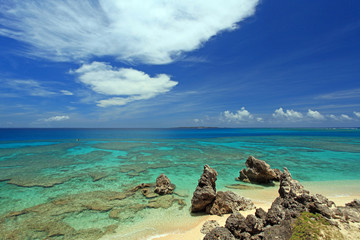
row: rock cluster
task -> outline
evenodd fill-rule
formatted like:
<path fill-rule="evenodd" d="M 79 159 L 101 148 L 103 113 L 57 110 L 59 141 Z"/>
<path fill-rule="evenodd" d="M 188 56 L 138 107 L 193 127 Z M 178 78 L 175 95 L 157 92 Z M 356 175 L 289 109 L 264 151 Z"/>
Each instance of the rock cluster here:
<path fill-rule="evenodd" d="M 240 171 L 240 175 L 238 179 L 239 180 L 246 182 L 255 183 L 261 183 L 259 184 L 269 183 L 272 181 L 279 181 L 280 179 L 281 171 L 278 169 L 271 169 L 269 164 L 262 160 L 257 159 L 253 156 L 249 156 L 248 160 L 247 158 L 245 165 L 246 163 L 247 171 L 245 168 Z"/>
<path fill-rule="evenodd" d="M 215 215 L 222 215 L 227 213 L 231 213 L 235 211 L 253 209 L 254 205 L 251 201 L 240 196 L 230 191 L 222 192 L 223 191 L 216 192 L 216 188 L 217 172 L 213 169 L 205 164 L 203 173 L 200 178 L 198 185 L 196 188 L 191 201 L 192 204 L 191 209 L 192 212 L 204 212 Z"/>
<path fill-rule="evenodd" d="M 274 239 L 281 240 L 289 239 L 292 235 L 293 225 L 295 221 L 303 212 L 307 212 L 320 214 L 331 224 L 336 224 L 335 219 L 338 219 L 343 222 L 360 222 L 360 200 L 355 200 L 344 207 L 336 207 L 334 202 L 330 201 L 325 197 L 319 194 L 312 195 L 297 181 L 292 178 L 290 172 L 285 167 L 280 179 L 279 195 L 272 204 L 271 208 L 266 212 L 262 209 L 256 209 L 255 215 L 250 214 L 246 218 L 237 212 L 232 213 L 226 221 L 225 229 L 229 230 L 233 238 L 229 236 L 228 232 L 222 228 L 215 228 L 206 235 L 204 239 L 249 239 L 253 240 L 262 239 L 270 240 Z"/>
<path fill-rule="evenodd" d="M 162 174 L 158 176 L 156 180 L 156 187 L 154 191 L 156 193 L 161 194 L 159 195 L 169 194 L 173 193 L 174 188 L 175 190 L 175 185 L 171 183 L 170 179 L 164 174 Z"/>

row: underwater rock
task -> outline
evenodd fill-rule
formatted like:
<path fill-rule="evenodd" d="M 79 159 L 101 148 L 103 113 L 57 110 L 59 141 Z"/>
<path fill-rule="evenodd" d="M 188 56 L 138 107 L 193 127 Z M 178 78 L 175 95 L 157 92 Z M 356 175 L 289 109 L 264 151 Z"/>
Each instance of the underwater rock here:
<path fill-rule="evenodd" d="M 165 195 L 152 199 L 149 200 L 149 204 L 147 206 L 151 208 L 164 208 L 166 209 L 172 206 L 172 205 L 175 200 L 175 198 L 173 196 L 169 195 Z"/>
<path fill-rule="evenodd" d="M 246 164 L 247 170 L 243 168 L 240 172 L 240 175 L 238 179 L 245 182 L 258 183 L 262 184 L 266 183 L 270 183 L 272 181 L 279 181 L 281 171 L 277 170 L 271 169 L 269 164 L 262 160 L 257 159 L 252 156 L 248 156 L 250 157 L 246 160 Z"/>
<path fill-rule="evenodd" d="M 251 200 L 247 199 L 236 194 L 234 192 L 228 191 L 224 192 L 221 191 L 217 192 L 215 200 L 212 205 L 208 205 L 206 212 L 210 213 L 210 214 L 222 216 L 223 214 L 232 213 L 236 211 L 245 210 L 250 210 L 255 208 L 255 207 Z"/>
<path fill-rule="evenodd" d="M 215 220 L 209 220 L 205 222 L 202 227 L 200 231 L 201 233 L 206 234 L 213 230 L 214 228 L 219 227 L 220 227 L 219 223 Z"/>
<path fill-rule="evenodd" d="M 226 188 L 233 189 L 248 190 L 263 189 L 263 187 L 259 186 L 252 185 L 238 184 L 233 184 L 225 186 Z"/>
<path fill-rule="evenodd" d="M 209 166 L 205 164 L 203 173 L 201 176 L 199 180 L 198 185 L 195 190 L 191 201 L 192 206 L 191 207 L 191 212 L 198 212 L 205 211 L 207 206 L 211 204 L 215 200 L 216 196 L 216 188 L 217 172 Z"/>
<path fill-rule="evenodd" d="M 156 180 L 156 186 L 154 192 L 159 194 L 161 195 L 174 193 L 173 192 L 175 188 L 175 185 L 171 183 L 170 179 L 164 174 L 162 174 L 158 176 Z"/>

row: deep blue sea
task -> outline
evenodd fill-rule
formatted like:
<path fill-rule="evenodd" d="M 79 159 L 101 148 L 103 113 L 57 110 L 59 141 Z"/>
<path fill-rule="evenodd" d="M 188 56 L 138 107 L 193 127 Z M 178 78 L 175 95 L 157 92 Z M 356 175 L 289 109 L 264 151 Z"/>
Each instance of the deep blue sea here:
<path fill-rule="evenodd" d="M 128 228 L 130 233 L 139 231 L 142 222 L 149 220 L 155 225 L 147 227 L 143 235 L 157 233 L 154 215 L 164 219 L 171 213 L 171 217 L 190 218 L 189 210 L 191 197 L 202 171 L 204 164 L 208 164 L 218 172 L 217 189 L 226 190 L 239 183 L 235 180 L 249 155 L 264 160 L 274 168 L 287 167 L 295 179 L 302 181 L 331 181 L 360 180 L 360 129 L 233 129 L 211 128 L 197 129 L 187 128 L 175 129 L 0 129 L 0 239 L 100 239 Z M 131 195 L 128 190 L 141 183 L 154 183 L 157 176 L 164 172 L 176 186 L 176 194 L 157 198 L 145 198 L 140 191 Z M 120 235 L 115 239 L 136 239 L 135 235 Z"/>

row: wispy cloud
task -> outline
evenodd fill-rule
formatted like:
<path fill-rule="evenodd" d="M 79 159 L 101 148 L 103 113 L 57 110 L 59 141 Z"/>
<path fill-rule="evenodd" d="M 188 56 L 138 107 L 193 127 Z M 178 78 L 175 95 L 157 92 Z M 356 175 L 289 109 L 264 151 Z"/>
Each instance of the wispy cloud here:
<path fill-rule="evenodd" d="M 129 68 L 115 68 L 106 63 L 100 62 L 93 62 L 90 64 L 84 64 L 78 69 L 71 73 L 77 74 L 79 81 L 85 84 L 95 92 L 100 94 L 114 97 L 109 98 L 97 101 L 97 106 L 104 107 L 116 105 L 121 106 L 133 101 L 140 100 L 149 99 L 163 93 L 170 91 L 177 83 L 177 82 L 170 80 L 170 76 L 163 74 L 159 74 L 154 77 L 151 77 L 143 72 Z"/>
<path fill-rule="evenodd" d="M 333 114 L 330 114 L 329 117 L 334 120 L 338 121 L 349 120 L 353 120 L 351 117 L 346 114 L 342 114 L 337 116 Z"/>
<path fill-rule="evenodd" d="M 60 90 L 60 92 L 64 95 L 70 95 L 68 96 L 73 95 L 73 93 L 67 90 Z"/>
<path fill-rule="evenodd" d="M 0 34 L 29 44 L 32 48 L 28 49 L 28 54 L 59 61 L 83 60 L 95 56 L 113 56 L 122 61 L 162 64 L 171 62 L 178 58 L 182 53 L 197 49 L 205 42 L 221 31 L 236 29 L 238 22 L 253 14 L 260 0 L 232 0 L 222 1 L 218 0 L 200 1 L 164 1 L 150 0 L 144 1 L 140 0 L 126 1 L 109 0 L 87 1 L 42 1 L 4 0 L 0 9 Z"/>
<path fill-rule="evenodd" d="M 360 112 L 357 112 L 355 111 L 353 112 L 356 117 L 360 118 Z"/>
<path fill-rule="evenodd" d="M 62 121 L 70 119 L 70 117 L 66 115 L 62 115 L 64 116 L 56 116 L 50 117 L 46 119 L 45 119 L 42 121 L 49 122 L 58 121 Z"/>
<path fill-rule="evenodd" d="M 279 109 L 276 109 L 272 115 L 275 118 L 280 118 L 294 121 L 299 120 L 303 118 L 303 115 L 299 112 L 292 110 L 293 109 L 284 111 L 283 108 L 280 107 Z"/>
<path fill-rule="evenodd" d="M 345 99 L 356 98 L 360 98 L 360 88 L 356 89 L 354 89 L 339 91 L 334 92 L 317 96 L 314 98 L 319 99 Z"/>
<path fill-rule="evenodd" d="M 40 82 L 33 80 L 10 79 L 9 79 L 2 82 L 4 83 L 3 87 L 9 89 L 15 90 L 18 92 L 25 93 L 26 95 L 35 96 L 45 97 L 52 96 L 56 95 L 57 93 L 43 86 Z"/>

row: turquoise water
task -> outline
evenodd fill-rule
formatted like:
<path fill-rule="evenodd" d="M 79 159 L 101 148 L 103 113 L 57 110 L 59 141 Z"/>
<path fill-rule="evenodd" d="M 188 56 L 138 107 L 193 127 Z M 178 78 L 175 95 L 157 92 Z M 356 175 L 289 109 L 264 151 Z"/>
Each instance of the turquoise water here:
<path fill-rule="evenodd" d="M 229 185 L 238 183 L 235 180 L 249 155 L 265 160 L 274 168 L 288 167 L 294 178 L 303 181 L 360 180 L 360 129 L 132 129 L 0 129 L 0 238 L 29 239 L 81 239 L 98 239 L 120 228 L 131 228 L 141 221 L 161 212 L 166 213 L 167 207 L 180 216 L 188 216 L 191 196 L 201 175 L 204 164 L 208 164 L 218 171 L 217 189 L 225 189 Z M 160 207 L 154 208 L 153 200 L 145 198 L 139 191 L 132 195 L 122 199 L 116 197 L 141 183 L 154 183 L 157 176 L 164 172 L 176 186 L 177 195 L 170 199 L 162 198 L 156 203 Z M 186 203 L 185 207 L 178 203 L 180 198 Z M 165 205 L 173 201 L 171 206 Z"/>

